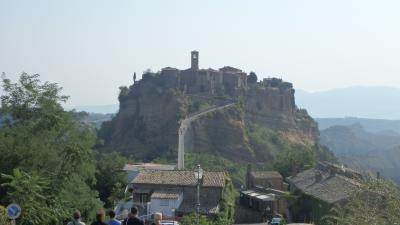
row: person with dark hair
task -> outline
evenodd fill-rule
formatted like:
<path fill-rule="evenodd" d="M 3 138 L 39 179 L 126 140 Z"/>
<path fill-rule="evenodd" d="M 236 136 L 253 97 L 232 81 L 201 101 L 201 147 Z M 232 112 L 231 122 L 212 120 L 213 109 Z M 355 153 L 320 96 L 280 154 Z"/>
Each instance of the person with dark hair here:
<path fill-rule="evenodd" d="M 121 225 L 121 222 L 115 219 L 116 215 L 115 211 L 110 210 L 112 211 L 109 212 L 109 216 L 110 218 L 108 222 L 108 225 Z"/>
<path fill-rule="evenodd" d="M 72 221 L 71 221 L 66 225 L 85 225 L 85 223 L 81 221 L 81 214 L 79 210 L 75 210 L 72 217 Z"/>
<path fill-rule="evenodd" d="M 99 210 L 98 212 L 97 210 L 96 217 L 96 221 L 91 224 L 92 225 L 108 225 L 104 222 L 105 220 L 105 214 L 104 210 Z"/>
<path fill-rule="evenodd" d="M 138 209 L 137 207 L 133 207 L 132 206 L 131 211 L 128 217 L 122 223 L 122 225 L 144 225 L 144 222 L 140 219 L 138 217 Z"/>

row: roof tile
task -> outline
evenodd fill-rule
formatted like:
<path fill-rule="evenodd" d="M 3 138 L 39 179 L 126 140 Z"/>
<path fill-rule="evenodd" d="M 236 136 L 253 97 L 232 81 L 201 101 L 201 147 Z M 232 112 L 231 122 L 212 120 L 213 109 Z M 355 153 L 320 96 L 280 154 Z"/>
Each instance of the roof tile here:
<path fill-rule="evenodd" d="M 193 186 L 197 184 L 197 182 L 194 176 L 193 171 L 177 170 L 142 170 L 132 181 L 133 184 L 163 184 L 167 185 L 188 186 Z M 212 172 L 204 171 L 203 181 L 202 186 L 205 187 L 223 187 L 225 184 L 225 172 Z"/>

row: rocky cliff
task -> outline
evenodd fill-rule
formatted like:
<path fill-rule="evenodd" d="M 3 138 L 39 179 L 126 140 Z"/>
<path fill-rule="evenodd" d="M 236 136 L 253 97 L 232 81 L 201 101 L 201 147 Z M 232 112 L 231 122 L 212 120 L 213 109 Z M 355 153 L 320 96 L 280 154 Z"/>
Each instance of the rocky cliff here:
<path fill-rule="evenodd" d="M 167 159 L 172 161 L 176 160 L 179 123 L 184 118 L 191 114 L 211 107 L 229 102 L 235 102 L 235 106 L 225 110 L 211 113 L 194 122 L 191 127 L 185 142 L 185 147 L 189 153 L 209 153 L 222 156 L 238 162 L 249 162 L 270 160 L 274 155 L 267 145 L 257 144 L 248 126 L 253 125 L 259 126 L 293 143 L 309 146 L 317 145 L 319 135 L 317 125 L 305 110 L 298 109 L 295 104 L 293 84 L 274 78 L 257 82 L 249 75 L 245 81 L 246 75 L 240 70 L 230 67 L 224 67 L 218 71 L 214 70 L 193 71 L 189 70 L 180 71 L 172 68 L 165 69 L 158 73 L 147 73 L 143 75 L 143 79 L 128 87 L 122 87 L 119 98 L 120 104 L 119 111 L 113 120 L 103 124 L 98 135 L 104 140 L 104 144 L 98 147 L 105 152 L 115 150 L 139 160 L 148 161 L 159 159 Z"/>
<path fill-rule="evenodd" d="M 305 110 L 298 109 L 295 103 L 294 93 L 295 91 L 291 83 L 282 81 L 281 79 L 273 78 L 269 79 L 265 79 L 261 82 L 253 84 L 248 86 L 244 99 L 245 109 L 245 116 L 246 120 L 260 125 L 276 131 L 280 132 L 293 141 L 309 145 L 313 145 L 318 143 L 319 133 L 317 125 Z"/>
<path fill-rule="evenodd" d="M 110 121 L 103 123 L 98 135 L 104 140 L 104 144 L 101 148 L 110 151 L 120 151 L 125 155 L 140 160 L 149 161 L 161 156 L 169 158 L 174 157 L 177 144 L 177 133 L 179 126 L 179 120 L 185 115 L 189 99 L 177 91 L 170 89 L 165 89 L 156 82 L 150 81 L 143 81 L 131 86 L 129 89 L 121 88 L 121 93 L 119 97 L 120 104 L 120 108 L 116 116 Z"/>

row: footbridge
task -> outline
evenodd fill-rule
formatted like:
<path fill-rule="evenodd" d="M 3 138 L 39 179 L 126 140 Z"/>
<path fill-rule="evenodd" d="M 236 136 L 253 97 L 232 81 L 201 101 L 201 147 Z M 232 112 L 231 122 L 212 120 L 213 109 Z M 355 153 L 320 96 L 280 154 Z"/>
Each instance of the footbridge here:
<path fill-rule="evenodd" d="M 221 106 L 217 106 L 206 110 L 204 111 L 193 114 L 187 117 L 183 120 L 181 121 L 178 133 L 179 137 L 178 144 L 178 157 L 177 168 L 180 169 L 184 169 L 184 158 L 185 148 L 184 143 L 185 143 L 184 139 L 186 134 L 190 127 L 192 122 L 208 114 L 216 111 L 223 110 L 229 107 L 231 107 L 235 105 L 235 103 L 228 103 L 226 104 Z"/>

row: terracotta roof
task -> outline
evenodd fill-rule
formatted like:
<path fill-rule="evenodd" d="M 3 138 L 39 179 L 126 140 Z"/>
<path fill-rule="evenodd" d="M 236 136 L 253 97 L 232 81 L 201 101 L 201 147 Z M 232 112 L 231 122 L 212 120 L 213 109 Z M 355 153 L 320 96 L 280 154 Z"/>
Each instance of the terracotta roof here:
<path fill-rule="evenodd" d="M 152 193 L 151 198 L 164 199 L 175 199 L 179 198 L 180 195 L 182 195 L 182 192 L 173 191 L 169 191 L 165 190 L 167 191 L 159 191 L 153 192 L 153 195 Z"/>
<path fill-rule="evenodd" d="M 295 175 L 287 178 L 287 181 L 292 185 L 293 185 L 304 193 L 331 204 L 344 200 L 348 198 L 354 193 L 360 189 L 361 184 L 354 179 L 352 179 L 340 174 L 332 173 L 330 171 L 322 170 L 318 168 L 314 168 L 302 172 Z"/>
<path fill-rule="evenodd" d="M 250 174 L 252 176 L 255 178 L 282 178 L 281 174 L 279 172 L 275 171 L 251 171 Z"/>
<path fill-rule="evenodd" d="M 162 164 L 148 163 L 139 163 L 135 164 L 125 164 L 124 168 L 122 169 L 125 171 L 131 171 L 148 170 L 173 170 L 175 169 L 175 165 Z"/>
<path fill-rule="evenodd" d="M 142 170 L 132 181 L 133 184 L 162 184 L 166 185 L 187 186 L 193 186 L 197 184 L 197 182 L 194 176 L 193 171 L 177 170 Z M 202 186 L 205 187 L 223 187 L 225 184 L 225 172 L 210 172 L 204 171 L 203 181 Z"/>

